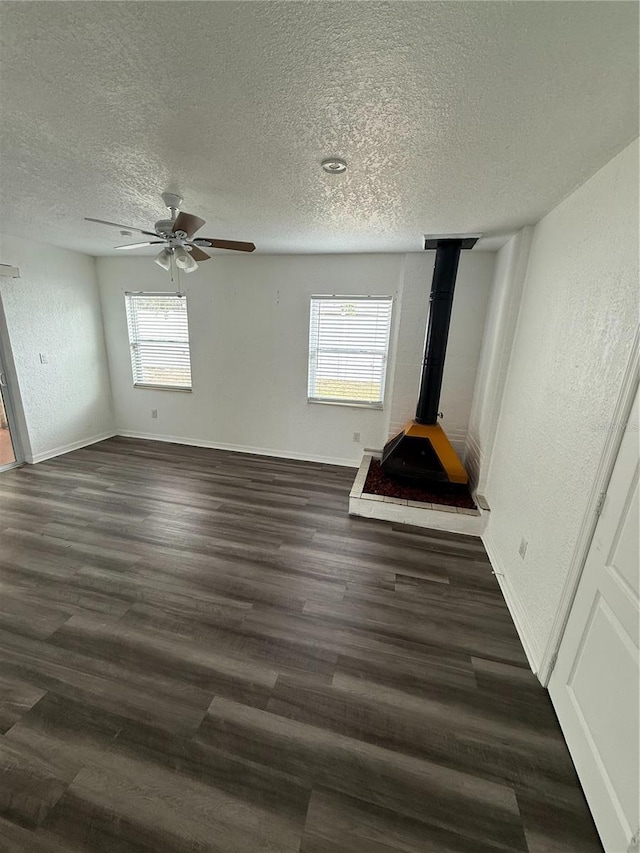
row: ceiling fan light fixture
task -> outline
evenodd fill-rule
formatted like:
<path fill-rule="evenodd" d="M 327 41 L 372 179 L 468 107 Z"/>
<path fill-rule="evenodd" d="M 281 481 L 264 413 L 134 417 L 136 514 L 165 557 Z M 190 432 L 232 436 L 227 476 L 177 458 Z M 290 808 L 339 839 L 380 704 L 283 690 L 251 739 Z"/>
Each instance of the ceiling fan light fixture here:
<path fill-rule="evenodd" d="M 172 252 L 168 248 L 164 248 L 154 259 L 155 263 L 164 269 L 168 271 L 170 270 Z"/>
<path fill-rule="evenodd" d="M 177 267 L 184 271 L 185 273 L 189 273 L 198 268 L 198 264 L 184 247 L 178 247 L 175 251 L 175 258 Z"/>

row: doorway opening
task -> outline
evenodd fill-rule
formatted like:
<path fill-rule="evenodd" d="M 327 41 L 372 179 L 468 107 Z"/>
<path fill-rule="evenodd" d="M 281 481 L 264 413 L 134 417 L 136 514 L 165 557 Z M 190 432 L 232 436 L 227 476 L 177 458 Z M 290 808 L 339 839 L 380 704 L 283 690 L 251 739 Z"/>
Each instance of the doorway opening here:
<path fill-rule="evenodd" d="M 24 462 L 23 449 L 24 445 L 21 439 L 22 433 L 19 433 L 16 421 L 16 410 L 15 406 L 18 399 L 18 390 L 14 377 L 15 370 L 13 366 L 6 322 L 1 299 L 0 300 L 0 472 L 20 465 Z M 12 367 L 11 374 L 7 372 L 7 362 Z"/>
<path fill-rule="evenodd" d="M 0 384 L 0 469 L 11 466 L 17 462 L 16 454 L 13 443 L 7 410 L 5 403 L 5 388 L 4 384 Z M 2 379 L 0 377 L 0 383 L 2 383 Z"/>

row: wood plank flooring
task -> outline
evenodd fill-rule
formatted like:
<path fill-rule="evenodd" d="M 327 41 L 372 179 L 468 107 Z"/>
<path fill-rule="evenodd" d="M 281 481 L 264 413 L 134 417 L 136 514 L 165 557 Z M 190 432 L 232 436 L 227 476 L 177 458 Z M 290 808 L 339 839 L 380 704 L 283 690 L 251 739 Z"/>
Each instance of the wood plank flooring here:
<path fill-rule="evenodd" d="M 348 493 L 354 474 L 350 469 L 118 438 L 46 462 L 0 475 L 0 851 L 8 853 L 201 853 L 491 853 L 589 853 L 601 849 L 548 697 L 530 671 L 480 540 L 347 517 Z"/>

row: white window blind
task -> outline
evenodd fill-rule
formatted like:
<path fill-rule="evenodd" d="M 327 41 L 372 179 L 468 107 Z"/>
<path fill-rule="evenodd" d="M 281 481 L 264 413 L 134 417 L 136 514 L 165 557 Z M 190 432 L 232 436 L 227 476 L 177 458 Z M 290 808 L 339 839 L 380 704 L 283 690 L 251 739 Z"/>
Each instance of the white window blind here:
<path fill-rule="evenodd" d="M 139 386 L 191 390 L 191 369 L 186 296 L 172 293 L 127 292 L 125 296 L 134 385 Z"/>
<path fill-rule="evenodd" d="M 353 297 L 313 296 L 311 300 L 308 396 L 309 401 L 346 403 L 382 407 L 391 322 L 392 297 Z"/>

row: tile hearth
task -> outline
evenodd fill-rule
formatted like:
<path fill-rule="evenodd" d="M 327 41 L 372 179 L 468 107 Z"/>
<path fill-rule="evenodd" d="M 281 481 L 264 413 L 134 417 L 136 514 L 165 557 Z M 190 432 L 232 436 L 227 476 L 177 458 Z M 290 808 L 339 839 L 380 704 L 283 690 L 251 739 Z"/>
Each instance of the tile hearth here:
<path fill-rule="evenodd" d="M 464 534 L 478 536 L 484 531 L 487 513 L 479 509 L 470 509 L 379 495 L 364 492 L 367 476 L 372 459 L 379 458 L 373 454 L 365 454 L 353 484 L 349 497 L 349 515 L 374 518 L 391 522 Z"/>

